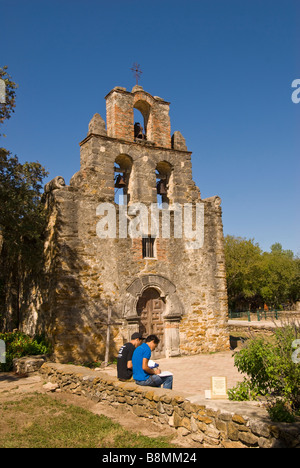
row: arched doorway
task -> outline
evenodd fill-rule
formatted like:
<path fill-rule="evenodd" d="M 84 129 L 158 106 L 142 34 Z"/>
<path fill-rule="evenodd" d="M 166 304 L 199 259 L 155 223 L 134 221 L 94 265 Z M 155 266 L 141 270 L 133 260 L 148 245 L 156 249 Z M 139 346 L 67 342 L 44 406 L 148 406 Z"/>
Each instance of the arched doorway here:
<path fill-rule="evenodd" d="M 132 282 L 126 289 L 126 299 L 124 302 L 124 310 L 123 315 L 126 321 L 129 341 L 132 333 L 140 331 L 145 336 L 151 334 L 156 334 L 160 338 L 161 342 L 157 352 L 162 357 L 180 356 L 180 347 L 179 324 L 184 312 L 183 306 L 176 292 L 176 286 L 168 279 L 160 275 L 149 274 L 135 278 Z M 158 358 L 155 352 L 152 357 Z"/>
<path fill-rule="evenodd" d="M 164 322 L 162 317 L 165 307 L 165 303 L 156 289 L 150 287 L 145 290 L 139 299 L 137 305 L 137 314 L 139 318 L 139 331 L 145 339 L 149 335 L 153 334 L 157 335 L 160 340 L 159 344 L 155 351 L 152 354 L 152 358 L 165 357 L 164 325 Z"/>

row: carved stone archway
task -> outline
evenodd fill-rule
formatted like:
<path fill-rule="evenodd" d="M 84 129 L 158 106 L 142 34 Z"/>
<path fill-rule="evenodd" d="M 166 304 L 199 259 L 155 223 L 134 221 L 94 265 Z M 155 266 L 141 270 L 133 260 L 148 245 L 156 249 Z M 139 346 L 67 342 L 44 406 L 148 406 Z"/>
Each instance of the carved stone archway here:
<path fill-rule="evenodd" d="M 127 289 L 126 300 L 124 306 L 124 311 L 123 315 L 127 323 L 128 333 L 128 338 L 130 339 L 131 334 L 139 330 L 139 316 L 137 312 L 137 305 L 139 299 L 147 288 L 153 288 L 158 291 L 165 304 L 165 308 L 162 317 L 164 324 L 164 331 L 165 353 L 166 357 L 176 356 L 180 354 L 179 348 L 180 344 L 179 333 L 179 323 L 184 312 L 184 310 L 180 300 L 177 294 L 175 285 L 169 280 L 163 276 L 150 274 L 136 278 L 129 286 Z"/>

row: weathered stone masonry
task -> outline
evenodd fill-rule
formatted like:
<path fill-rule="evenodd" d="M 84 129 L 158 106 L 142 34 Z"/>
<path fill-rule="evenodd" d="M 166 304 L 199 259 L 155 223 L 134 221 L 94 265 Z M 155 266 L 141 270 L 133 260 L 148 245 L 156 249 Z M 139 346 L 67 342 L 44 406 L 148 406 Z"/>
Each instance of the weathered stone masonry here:
<path fill-rule="evenodd" d="M 87 136 L 80 144 L 80 169 L 66 186 L 62 178 L 57 178 L 45 187 L 46 205 L 50 214 L 45 247 L 45 271 L 31 306 L 22 312 L 22 327 L 25 332 L 45 331 L 52 340 L 55 358 L 60 361 L 92 361 L 104 358 L 108 308 L 112 310 L 110 357 L 117 354 L 119 346 L 129 339 L 132 332 L 140 330 L 143 334 L 157 333 L 161 339 L 159 355 L 168 356 L 223 350 L 229 347 L 227 324 L 227 298 L 223 241 L 222 217 L 219 196 L 201 200 L 200 191 L 192 179 L 191 153 L 187 149 L 184 137 L 177 131 L 171 136 L 169 103 L 144 91 L 139 85 L 130 92 L 117 86 L 106 97 L 107 125 L 98 113 L 91 119 Z M 107 202 L 115 204 L 117 215 L 125 208 L 115 203 L 116 175 L 120 174 L 125 181 L 123 194 L 127 196 L 128 207 L 139 201 L 147 206 L 157 202 L 157 185 L 161 180 L 164 190 L 162 201 L 170 205 L 170 219 L 174 222 L 173 204 L 198 203 L 204 207 L 204 245 L 195 250 L 187 249 L 187 238 L 155 238 L 151 255 L 144 255 L 142 238 L 98 238 L 97 224 L 101 218 L 97 213 L 98 204 Z M 142 113 L 144 133 L 136 134 L 133 119 L 135 107 Z"/>

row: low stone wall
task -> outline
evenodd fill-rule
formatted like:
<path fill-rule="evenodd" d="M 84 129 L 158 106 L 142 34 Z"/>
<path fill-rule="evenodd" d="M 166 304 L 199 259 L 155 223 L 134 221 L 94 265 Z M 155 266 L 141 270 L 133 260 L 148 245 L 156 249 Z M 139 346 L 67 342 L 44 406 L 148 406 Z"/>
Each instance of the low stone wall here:
<path fill-rule="evenodd" d="M 47 355 L 35 355 L 33 356 L 25 356 L 21 358 L 17 358 L 13 359 L 13 371 L 20 375 L 25 374 L 26 374 L 38 371 L 41 366 L 45 363 L 47 359 Z"/>
<path fill-rule="evenodd" d="M 113 405 L 117 404 L 124 405 L 139 417 L 148 418 L 159 424 L 174 427 L 179 433 L 203 448 L 286 448 L 300 447 L 300 423 L 292 424 L 274 424 L 267 418 L 251 418 L 244 413 L 237 413 L 235 404 L 227 406 L 233 410 L 224 410 L 216 401 L 216 407 L 207 404 L 191 403 L 186 395 L 179 394 L 172 390 L 167 390 L 162 388 L 142 387 L 130 382 L 121 382 L 115 377 L 109 376 L 102 371 L 98 372 L 81 366 L 45 362 L 38 371 L 49 381 L 54 384 L 51 388 L 87 397 L 97 402 L 105 401 Z"/>
<path fill-rule="evenodd" d="M 246 321 L 232 321 L 234 320 L 228 322 L 228 329 L 230 334 L 238 335 L 239 333 L 243 337 L 252 337 L 259 335 L 265 335 L 272 336 L 274 333 L 274 327 L 272 324 L 260 322 L 255 323 Z"/>
<path fill-rule="evenodd" d="M 288 325 L 295 325 L 300 326 L 300 316 L 299 312 L 293 311 L 280 311 L 279 315 L 279 319 L 275 320 L 269 319 L 265 320 L 262 316 L 261 321 L 255 320 L 248 321 L 245 317 L 245 319 L 229 319 L 227 324 L 228 326 L 229 333 L 241 333 L 241 335 L 256 335 L 260 334 L 267 335 L 273 335 L 276 328 L 281 327 Z"/>

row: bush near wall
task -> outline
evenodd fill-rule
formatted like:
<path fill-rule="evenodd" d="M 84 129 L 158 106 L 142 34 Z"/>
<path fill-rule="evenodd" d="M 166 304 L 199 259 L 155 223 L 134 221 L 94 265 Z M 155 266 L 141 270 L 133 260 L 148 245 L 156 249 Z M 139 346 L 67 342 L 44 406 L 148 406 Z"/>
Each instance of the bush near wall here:
<path fill-rule="evenodd" d="M 268 402 L 268 410 L 271 418 L 276 421 L 293 422 L 300 416 L 300 363 L 296 362 L 291 358 L 294 350 L 293 344 L 300 336 L 300 327 L 295 324 L 290 324 L 275 329 L 272 337 L 262 336 L 257 336 L 247 341 L 245 347 L 235 354 L 234 363 L 240 372 L 248 376 L 235 387 L 227 392 L 231 400 L 255 400 L 263 396 Z"/>
<path fill-rule="evenodd" d="M 19 331 L 14 332 L 6 333 L 0 333 L 0 340 L 4 340 L 6 349 L 5 359 L 6 363 L 0 363 L 0 372 L 7 372 L 13 370 L 13 359 L 20 358 L 24 356 L 33 355 L 50 354 L 50 346 L 47 342 L 43 336 L 31 337 Z"/>

